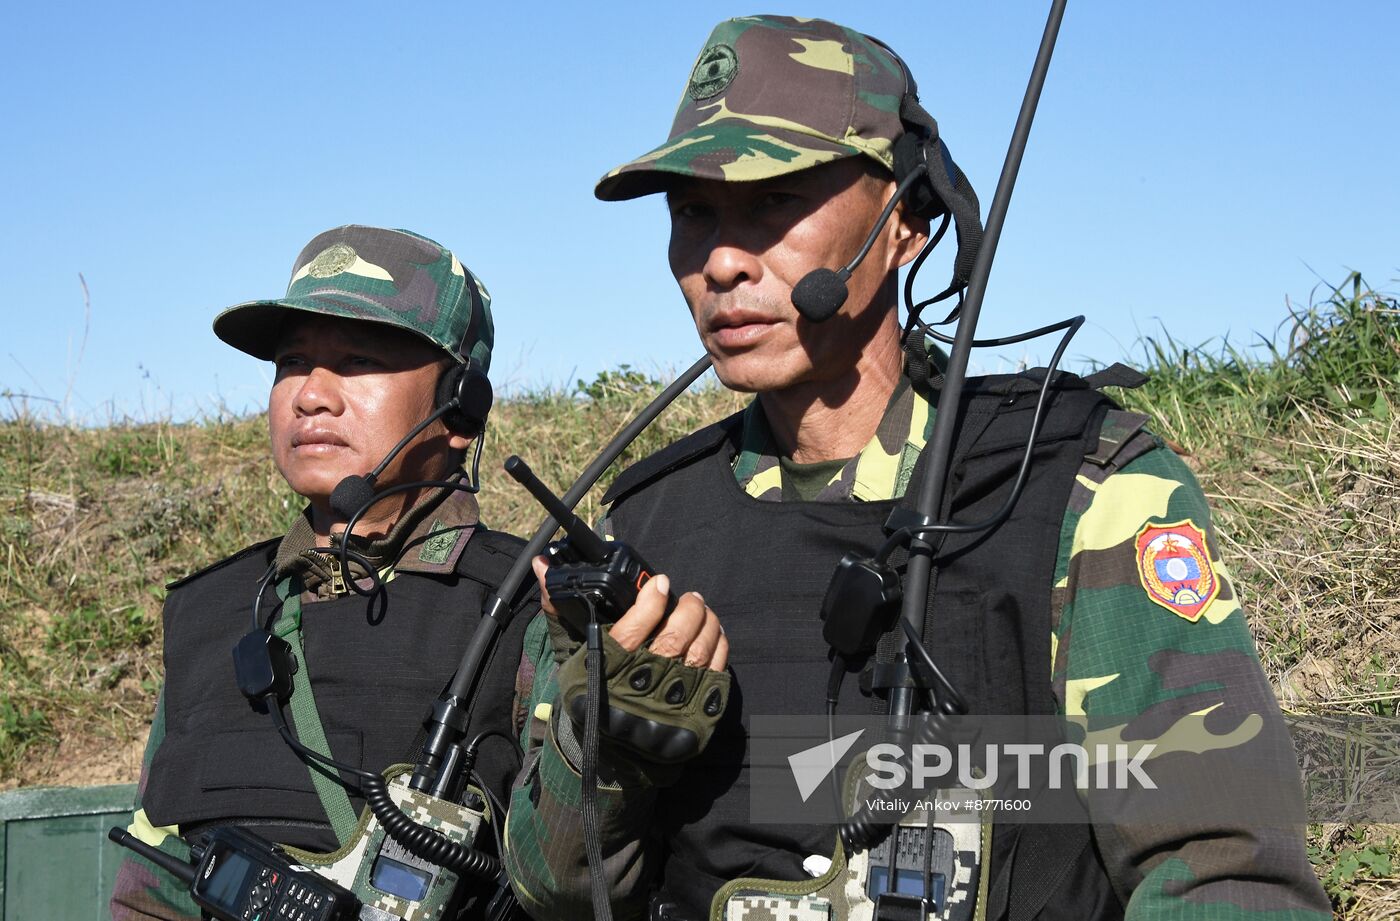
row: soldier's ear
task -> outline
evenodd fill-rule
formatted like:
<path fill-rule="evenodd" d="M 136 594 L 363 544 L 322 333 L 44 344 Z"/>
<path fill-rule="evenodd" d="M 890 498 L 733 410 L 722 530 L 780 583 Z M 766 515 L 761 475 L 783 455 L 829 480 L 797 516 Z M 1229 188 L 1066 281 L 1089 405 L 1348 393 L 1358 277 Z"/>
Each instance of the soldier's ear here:
<path fill-rule="evenodd" d="M 906 199 L 899 202 L 890 221 L 891 249 L 892 256 L 890 270 L 902 267 L 913 261 L 929 240 L 930 232 L 930 218 L 917 213 L 909 206 Z"/>

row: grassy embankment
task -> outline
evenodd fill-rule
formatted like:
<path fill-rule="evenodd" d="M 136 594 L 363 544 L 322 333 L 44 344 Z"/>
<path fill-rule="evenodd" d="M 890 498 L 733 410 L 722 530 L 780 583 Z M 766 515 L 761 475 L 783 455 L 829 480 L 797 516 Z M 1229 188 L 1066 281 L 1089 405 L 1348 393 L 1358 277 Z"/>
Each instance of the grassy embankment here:
<path fill-rule="evenodd" d="M 1351 279 L 1327 301 L 1291 317 L 1283 340 L 1263 358 L 1225 345 L 1190 349 L 1169 340 L 1145 342 L 1149 385 L 1122 396 L 1129 406 L 1151 414 L 1157 431 L 1183 448 L 1216 509 L 1218 530 L 1247 607 L 1260 655 L 1284 707 L 1291 712 L 1342 711 L 1391 717 L 1400 715 L 1400 318 L 1400 303 Z M 55 426 L 13 412 L 0 426 L 0 739 L 0 789 L 35 784 L 134 781 L 142 742 L 161 676 L 159 611 L 164 583 L 284 528 L 300 506 L 268 461 L 262 418 L 180 425 L 161 423 L 90 429 Z M 529 497 L 499 470 L 509 452 L 522 452 L 546 481 L 560 487 L 647 398 L 656 385 L 634 371 L 608 372 L 578 394 L 542 392 L 499 405 L 485 455 L 483 516 L 495 527 L 528 532 L 540 517 Z M 1400 852 L 1398 827 L 1314 826 L 1309 839 L 1320 874 L 1346 917 L 1372 919 L 1400 913 L 1400 883 L 1390 878 Z M 741 405 L 734 395 L 712 389 L 685 396 L 627 455 L 634 458 Z M 580 511 L 595 514 L 596 490 Z"/>

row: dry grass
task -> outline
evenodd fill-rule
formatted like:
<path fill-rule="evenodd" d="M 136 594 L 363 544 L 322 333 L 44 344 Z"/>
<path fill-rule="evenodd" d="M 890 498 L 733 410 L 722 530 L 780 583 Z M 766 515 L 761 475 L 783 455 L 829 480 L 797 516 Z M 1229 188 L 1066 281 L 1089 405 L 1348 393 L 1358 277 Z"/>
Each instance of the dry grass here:
<path fill-rule="evenodd" d="M 1334 290 L 1326 302 L 1292 315 L 1285 342 L 1259 361 L 1229 346 L 1186 348 L 1172 342 L 1148 342 L 1151 384 L 1124 397 L 1126 403 L 1153 416 L 1155 430 L 1183 447 L 1214 508 L 1216 525 L 1249 617 L 1258 651 L 1285 712 L 1304 718 L 1316 714 L 1344 715 L 1382 730 L 1369 762 L 1338 773 L 1331 765 L 1309 772 L 1310 782 L 1334 781 L 1352 790 L 1385 768 L 1391 796 L 1400 757 L 1394 738 L 1400 709 L 1400 315 L 1395 298 L 1370 291 L 1354 275 L 1347 290 Z M 1366 919 L 1400 917 L 1400 878 L 1390 870 L 1400 856 L 1400 825 L 1333 825 L 1310 828 L 1310 851 L 1341 918 Z"/>
<path fill-rule="evenodd" d="M 23 414 L 0 423 L 0 687 L 0 789 L 37 784 L 88 784 L 134 780 L 160 677 L 160 611 L 164 584 L 248 545 L 283 532 L 302 504 L 279 477 L 268 456 L 264 417 L 181 425 L 157 424 L 84 428 L 47 424 Z M 561 493 L 582 465 L 646 403 L 658 384 L 627 370 L 603 374 L 584 394 L 544 393 L 505 401 L 496 409 L 481 464 L 483 521 L 498 529 L 530 534 L 543 517 L 533 499 L 500 469 L 510 453 L 521 453 L 545 481 Z M 738 396 L 711 386 L 683 396 L 620 460 L 623 465 L 743 404 Z M 587 520 L 597 515 L 600 487 L 578 509 Z"/>
<path fill-rule="evenodd" d="M 1336 712 L 1392 718 L 1400 714 L 1400 396 L 1400 316 L 1395 299 L 1365 290 L 1359 278 L 1320 305 L 1294 313 L 1284 342 L 1260 359 L 1225 345 L 1210 349 L 1148 340 L 1146 365 L 1154 381 L 1123 399 L 1154 416 L 1156 430 L 1184 448 L 1217 512 L 1217 526 L 1246 604 L 1260 656 L 1285 709 L 1294 713 Z M 300 506 L 269 462 L 262 418 L 85 429 L 41 423 L 26 413 L 14 413 L 0 424 L 0 785 L 133 781 L 161 670 L 159 611 L 164 583 L 284 528 Z M 654 391 L 658 383 L 625 368 L 605 374 L 579 394 L 543 393 L 514 398 L 497 407 L 483 462 L 483 518 L 494 527 L 529 533 L 541 517 L 531 498 L 499 470 L 505 455 L 519 452 L 557 492 Z M 1400 856 L 1397 826 L 1328 825 L 1310 830 L 1310 850 L 1342 917 L 1361 921 L 1400 916 L 1400 883 L 1388 869 Z M 741 406 L 740 397 L 712 388 L 684 396 L 623 458 L 624 463 Z M 579 508 L 584 518 L 596 517 L 598 489 Z"/>

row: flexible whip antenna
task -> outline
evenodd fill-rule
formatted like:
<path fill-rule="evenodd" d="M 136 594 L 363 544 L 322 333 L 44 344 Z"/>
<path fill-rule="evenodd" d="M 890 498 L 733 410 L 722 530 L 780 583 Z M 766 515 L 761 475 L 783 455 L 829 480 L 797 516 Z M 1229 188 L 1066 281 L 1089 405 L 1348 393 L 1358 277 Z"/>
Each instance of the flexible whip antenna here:
<path fill-rule="evenodd" d="M 486 656 L 511 615 L 511 602 L 531 569 L 531 562 L 543 549 L 560 525 L 553 517 L 547 515 L 514 562 L 496 591 L 485 604 L 481 622 L 476 629 L 448 688 L 434 707 L 422 753 L 410 784 L 412 788 L 442 798 L 450 791 L 461 771 L 444 762 L 465 732 L 473 689 Z M 705 354 L 659 394 L 613 438 L 584 470 L 562 497 L 563 505 L 571 511 L 614 461 L 662 411 L 711 367 L 711 358 Z"/>
<path fill-rule="evenodd" d="M 1065 9 L 1066 0 L 1053 0 L 1052 6 L 1006 156 L 969 282 L 937 407 L 933 430 L 929 443 L 929 465 L 922 479 L 916 505 L 917 514 L 926 522 L 938 521 L 946 493 L 946 481 L 968 362 L 991 267 Z M 923 641 L 924 618 L 934 546 L 917 533 L 910 542 L 901 614 Z M 891 689 L 891 716 L 907 717 L 913 710 L 913 688 L 902 686 Z M 907 674 L 907 657 L 902 650 L 897 660 Z"/>

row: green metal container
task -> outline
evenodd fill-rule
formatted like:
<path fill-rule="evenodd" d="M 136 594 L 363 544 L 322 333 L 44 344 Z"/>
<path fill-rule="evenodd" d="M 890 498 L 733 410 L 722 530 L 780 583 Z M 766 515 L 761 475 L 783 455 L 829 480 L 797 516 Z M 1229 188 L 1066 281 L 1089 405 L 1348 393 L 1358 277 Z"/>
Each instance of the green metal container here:
<path fill-rule="evenodd" d="M 109 921 L 108 900 L 118 866 L 128 852 L 106 838 L 110 826 L 127 824 L 135 798 L 135 784 L 78 788 L 28 788 L 0 794 L 0 921 Z"/>

